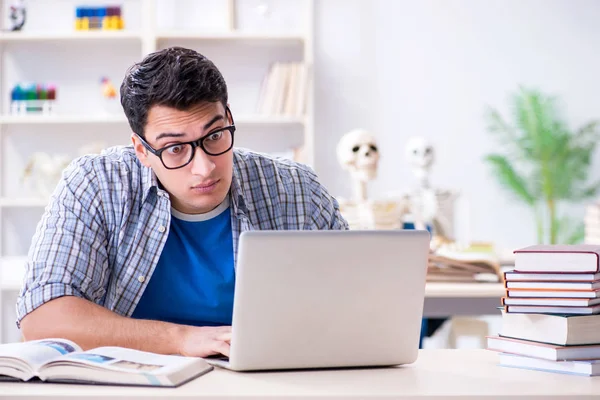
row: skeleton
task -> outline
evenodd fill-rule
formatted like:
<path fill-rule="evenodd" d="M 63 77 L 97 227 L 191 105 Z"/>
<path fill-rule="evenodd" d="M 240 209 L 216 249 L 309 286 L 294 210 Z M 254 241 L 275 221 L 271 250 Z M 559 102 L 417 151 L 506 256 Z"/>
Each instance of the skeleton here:
<path fill-rule="evenodd" d="M 356 203 L 361 203 L 367 200 L 367 182 L 377 177 L 377 169 L 380 156 L 377 144 L 375 138 L 369 131 L 358 129 L 347 133 L 339 140 L 337 148 L 337 158 L 342 168 L 350 173 L 353 186 L 353 197 Z"/>
<path fill-rule="evenodd" d="M 406 148 L 406 157 L 418 182 L 420 188 L 430 188 L 430 183 L 429 178 L 431 167 L 435 160 L 435 154 L 433 146 L 424 138 L 420 137 L 414 137 L 408 140 Z"/>
<path fill-rule="evenodd" d="M 438 211 L 438 202 L 435 190 L 430 187 L 430 171 L 435 159 L 435 154 L 433 146 L 424 138 L 420 137 L 414 137 L 408 140 L 406 147 L 406 158 L 417 180 L 417 186 L 410 195 L 410 209 L 416 229 L 425 229 L 428 224 L 435 224 Z"/>

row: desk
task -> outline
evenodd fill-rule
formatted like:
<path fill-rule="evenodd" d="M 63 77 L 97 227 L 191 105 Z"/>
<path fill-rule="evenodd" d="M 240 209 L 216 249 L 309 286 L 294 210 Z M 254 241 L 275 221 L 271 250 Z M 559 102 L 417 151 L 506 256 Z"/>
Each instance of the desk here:
<path fill-rule="evenodd" d="M 217 369 L 176 389 L 160 388 L 144 388 L 43 384 L 0 383 L 1 398 L 38 399 L 91 398 L 98 399 L 132 398 L 173 399 L 178 398 L 223 399 L 293 398 L 298 399 L 343 399 L 351 397 L 365 399 L 424 399 L 477 398 L 512 399 L 534 398 L 543 399 L 579 399 L 597 397 L 600 393 L 600 377 L 593 378 L 507 368 L 497 366 L 497 354 L 486 350 L 421 350 L 417 362 L 409 366 L 390 368 L 254 373 L 238 373 Z"/>
<path fill-rule="evenodd" d="M 505 295 L 505 289 L 502 283 L 459 283 L 429 282 L 426 284 L 424 308 L 424 317 L 448 317 L 456 315 L 499 315 L 497 308 L 501 305 L 500 298 Z"/>

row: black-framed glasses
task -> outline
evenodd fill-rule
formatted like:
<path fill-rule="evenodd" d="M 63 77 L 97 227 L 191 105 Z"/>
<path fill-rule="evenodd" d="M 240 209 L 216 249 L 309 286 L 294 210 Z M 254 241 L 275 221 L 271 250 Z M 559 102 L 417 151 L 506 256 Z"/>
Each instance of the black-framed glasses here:
<path fill-rule="evenodd" d="M 139 134 L 138 137 L 145 148 L 160 159 L 166 169 L 176 169 L 181 168 L 189 164 L 193 159 L 195 155 L 197 147 L 201 148 L 206 154 L 213 156 L 219 156 L 229 151 L 233 147 L 234 135 L 236 129 L 231 112 L 227 106 L 226 112 L 231 118 L 232 125 L 215 130 L 200 138 L 194 141 L 182 143 L 173 144 L 159 149 L 155 149 L 146 142 Z"/>

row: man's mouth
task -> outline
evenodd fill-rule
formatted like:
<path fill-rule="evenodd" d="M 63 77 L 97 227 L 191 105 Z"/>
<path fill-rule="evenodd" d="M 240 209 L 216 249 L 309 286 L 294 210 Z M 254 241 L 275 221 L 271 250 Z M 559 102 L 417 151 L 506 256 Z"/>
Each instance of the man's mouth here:
<path fill-rule="evenodd" d="M 204 192 L 211 191 L 216 186 L 219 181 L 220 180 L 214 180 L 206 182 L 193 186 L 192 189 L 195 191 Z"/>

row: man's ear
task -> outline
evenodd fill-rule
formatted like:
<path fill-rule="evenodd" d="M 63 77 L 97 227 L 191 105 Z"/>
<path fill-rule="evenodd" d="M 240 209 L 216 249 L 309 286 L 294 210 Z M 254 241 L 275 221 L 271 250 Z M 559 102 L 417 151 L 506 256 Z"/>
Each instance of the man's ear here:
<path fill-rule="evenodd" d="M 148 152 L 147 150 L 141 142 L 138 136 L 134 133 L 132 133 L 131 138 L 134 150 L 135 150 L 136 155 L 142 164 L 147 167 L 151 167 L 151 166 L 148 159 Z"/>

